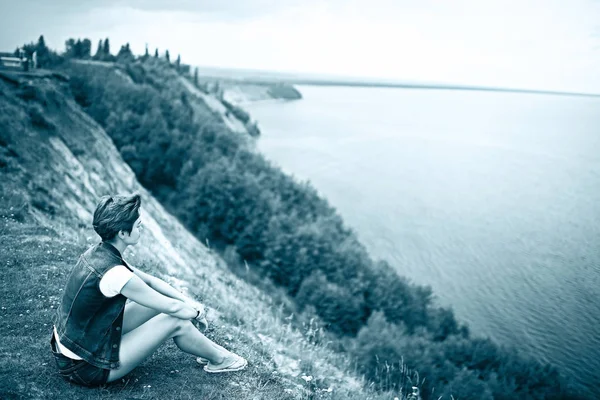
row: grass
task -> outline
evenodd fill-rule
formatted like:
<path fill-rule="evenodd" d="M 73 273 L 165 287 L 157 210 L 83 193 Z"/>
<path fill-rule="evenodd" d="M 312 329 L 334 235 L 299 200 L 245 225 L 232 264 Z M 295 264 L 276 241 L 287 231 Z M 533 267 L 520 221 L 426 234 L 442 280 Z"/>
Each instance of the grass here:
<path fill-rule="evenodd" d="M 4 300 L 1 309 L 0 333 L 3 339 L 0 349 L 0 362 L 4 367 L 0 377 L 0 398 L 4 399 L 29 397 L 52 398 L 100 398 L 105 399 L 129 397 L 140 398 L 192 398 L 215 399 L 248 398 L 251 392 L 253 398 L 295 398 L 286 394 L 279 377 L 260 363 L 253 363 L 253 367 L 244 372 L 217 376 L 204 373 L 191 356 L 181 352 L 171 343 L 166 344 L 154 355 L 120 382 L 98 389 L 83 388 L 66 382 L 56 374 L 54 361 L 48 347 L 54 312 L 59 303 L 63 285 L 70 267 L 84 248 L 80 244 L 63 237 L 54 230 L 5 216 L 0 219 L 2 247 L 2 280 L 1 287 Z M 236 351 L 246 354 L 258 353 L 247 342 L 220 337 L 214 328 L 207 334 Z"/>

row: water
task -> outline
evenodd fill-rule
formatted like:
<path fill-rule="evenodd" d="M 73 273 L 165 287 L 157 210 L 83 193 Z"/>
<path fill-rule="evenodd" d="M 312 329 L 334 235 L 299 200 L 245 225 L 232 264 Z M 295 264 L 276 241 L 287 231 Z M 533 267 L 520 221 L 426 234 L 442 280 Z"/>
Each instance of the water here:
<path fill-rule="evenodd" d="M 305 99 L 289 103 L 269 102 L 246 106 L 263 130 L 257 146 L 268 158 L 301 180 L 309 180 L 339 211 L 348 225 L 353 227 L 374 258 L 388 260 L 404 275 L 416 282 L 431 285 L 440 304 L 452 307 L 460 320 L 467 322 L 475 335 L 492 337 L 497 343 L 514 346 L 537 359 L 557 365 L 570 382 L 593 389 L 599 398 L 600 362 L 600 99 L 503 93 L 365 88 L 299 87 Z"/>

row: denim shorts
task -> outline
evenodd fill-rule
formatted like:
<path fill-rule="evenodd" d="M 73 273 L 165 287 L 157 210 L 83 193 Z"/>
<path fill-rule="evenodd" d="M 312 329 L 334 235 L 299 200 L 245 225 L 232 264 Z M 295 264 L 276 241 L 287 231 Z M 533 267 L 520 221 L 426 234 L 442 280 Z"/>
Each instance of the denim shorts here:
<path fill-rule="evenodd" d="M 83 360 L 75 360 L 67 357 L 57 351 L 55 338 L 53 333 L 51 340 L 51 349 L 58 367 L 59 375 L 68 381 L 79 385 L 91 387 L 103 385 L 107 383 L 110 371 L 110 370 L 97 367 Z"/>

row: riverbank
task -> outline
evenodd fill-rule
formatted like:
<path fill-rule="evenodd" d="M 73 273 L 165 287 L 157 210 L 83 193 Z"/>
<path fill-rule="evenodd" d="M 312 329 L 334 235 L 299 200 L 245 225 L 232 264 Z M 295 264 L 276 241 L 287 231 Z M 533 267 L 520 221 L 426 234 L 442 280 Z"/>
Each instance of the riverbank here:
<path fill-rule="evenodd" d="M 302 95 L 294 86 L 284 83 L 258 84 L 251 83 L 223 82 L 222 86 L 224 93 L 224 99 L 233 103 L 242 105 L 247 103 L 251 103 L 268 100 L 284 100 L 289 101 L 302 99 Z"/>

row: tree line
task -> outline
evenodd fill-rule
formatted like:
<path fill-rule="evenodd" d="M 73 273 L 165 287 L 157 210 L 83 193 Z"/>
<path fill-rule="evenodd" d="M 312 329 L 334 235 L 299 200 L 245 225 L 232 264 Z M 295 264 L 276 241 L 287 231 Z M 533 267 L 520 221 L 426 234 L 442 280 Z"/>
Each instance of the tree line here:
<path fill-rule="evenodd" d="M 92 41 L 88 38 L 70 38 L 65 41 L 65 50 L 61 53 L 52 50 L 46 45 L 44 36 L 40 35 L 37 42 L 28 43 L 21 46 L 28 58 L 32 58 L 34 51 L 36 54 L 38 68 L 55 68 L 60 66 L 66 61 L 73 59 L 89 60 L 109 62 L 127 62 L 134 61 L 136 58 L 131 49 L 129 43 L 122 45 L 116 55 L 111 53 L 111 46 L 109 38 L 99 40 L 94 55 L 92 55 Z M 179 54 L 173 64 L 177 71 L 184 73 L 190 73 L 190 66 L 181 63 L 181 57 Z M 171 63 L 171 57 L 168 48 L 164 54 L 164 59 L 167 63 Z M 145 53 L 142 59 L 150 58 L 148 46 L 146 46 Z M 153 57 L 157 59 L 160 58 L 158 48 L 156 48 Z M 196 68 L 194 75 L 195 82 L 198 83 L 198 73 Z M 18 55 L 19 47 L 13 52 Z"/>

